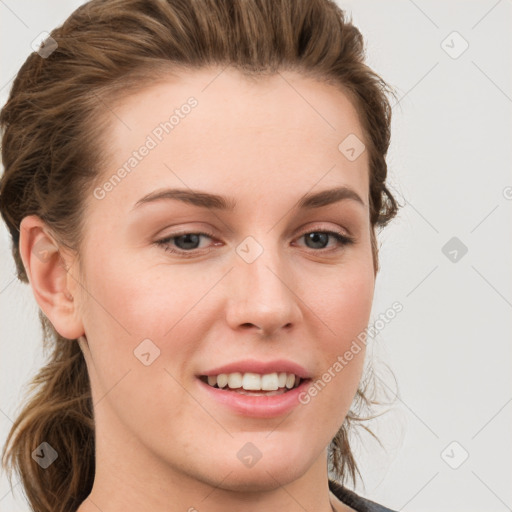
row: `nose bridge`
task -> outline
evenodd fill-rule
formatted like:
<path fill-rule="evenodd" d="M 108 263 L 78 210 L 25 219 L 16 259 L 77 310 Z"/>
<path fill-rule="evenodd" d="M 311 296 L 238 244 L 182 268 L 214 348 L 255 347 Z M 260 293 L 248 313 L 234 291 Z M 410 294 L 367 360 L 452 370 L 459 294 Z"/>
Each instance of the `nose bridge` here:
<path fill-rule="evenodd" d="M 277 242 L 273 241 L 272 234 L 268 234 L 255 237 L 249 236 L 238 245 L 235 250 L 235 267 L 231 276 L 232 282 L 227 318 L 232 328 L 238 328 L 243 325 L 250 324 L 269 334 L 280 328 L 296 324 L 301 315 L 297 297 L 293 291 L 291 269 L 286 263 Z"/>

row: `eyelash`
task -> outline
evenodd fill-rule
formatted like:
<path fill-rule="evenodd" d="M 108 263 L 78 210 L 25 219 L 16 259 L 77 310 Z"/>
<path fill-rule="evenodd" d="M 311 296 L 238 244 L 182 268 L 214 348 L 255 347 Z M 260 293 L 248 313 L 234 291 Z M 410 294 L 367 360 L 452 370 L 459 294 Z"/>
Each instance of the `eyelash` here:
<path fill-rule="evenodd" d="M 199 249 L 192 249 L 188 251 L 173 248 L 169 245 L 172 240 L 181 236 L 189 234 L 197 235 L 201 235 L 214 239 L 214 234 L 207 232 L 194 232 L 186 231 L 179 233 L 175 233 L 163 239 L 154 242 L 156 245 L 163 248 L 165 252 L 176 254 L 185 258 L 190 258 L 198 256 L 197 251 L 202 251 Z M 334 231 L 322 230 L 311 230 L 303 233 L 299 238 L 312 233 L 324 233 L 330 235 L 338 241 L 342 245 L 336 249 L 309 249 L 313 252 L 328 252 L 335 251 L 349 245 L 354 244 L 355 239 L 346 235 Z M 206 251 L 199 255 L 202 255 L 210 252 L 213 248 L 209 247 Z"/>

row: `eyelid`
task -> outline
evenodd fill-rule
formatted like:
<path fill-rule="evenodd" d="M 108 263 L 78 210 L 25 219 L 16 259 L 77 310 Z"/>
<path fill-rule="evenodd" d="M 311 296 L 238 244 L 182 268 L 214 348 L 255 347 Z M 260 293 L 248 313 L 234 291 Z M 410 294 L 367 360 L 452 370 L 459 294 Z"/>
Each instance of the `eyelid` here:
<path fill-rule="evenodd" d="M 190 228 L 177 231 L 155 241 L 155 245 L 163 247 L 164 251 L 178 256 L 179 257 L 190 258 L 203 256 L 213 250 L 213 246 L 209 246 L 205 248 L 198 249 L 185 250 L 177 248 L 171 248 L 171 240 L 187 234 L 192 234 L 201 236 L 205 236 L 213 240 L 216 239 L 215 235 L 208 230 L 194 230 Z M 329 249 L 309 249 L 314 253 L 324 254 L 327 255 L 341 250 L 347 246 L 355 243 L 356 239 L 351 235 L 343 232 L 338 228 L 331 228 L 323 226 L 316 226 L 312 225 L 302 229 L 294 238 L 294 240 L 299 239 L 307 234 L 316 232 L 325 233 L 336 239 L 339 246 Z M 214 246 L 219 244 L 214 242 Z"/>
<path fill-rule="evenodd" d="M 163 248 L 165 252 L 177 255 L 178 257 L 189 258 L 202 256 L 210 252 L 214 248 L 211 246 L 201 249 L 194 249 L 189 251 L 181 250 L 178 248 L 170 248 L 171 240 L 180 236 L 188 234 L 202 235 L 212 239 L 215 238 L 213 234 L 205 230 L 201 231 L 197 230 L 189 229 L 172 233 L 169 235 L 155 241 L 154 244 Z"/>
<path fill-rule="evenodd" d="M 339 245 L 340 246 L 329 249 L 318 249 L 320 250 L 309 249 L 314 253 L 324 254 L 326 255 L 332 252 L 340 251 L 347 246 L 355 244 L 357 241 L 355 237 L 351 235 L 344 233 L 337 229 L 321 228 L 309 228 L 301 232 L 301 234 L 294 238 L 294 240 L 299 239 L 309 233 L 325 233 L 334 238 L 338 241 Z"/>
<path fill-rule="evenodd" d="M 348 238 L 355 239 L 347 229 L 336 226 L 337 227 L 326 226 L 322 224 L 312 224 L 300 229 L 298 232 L 300 233 L 299 237 L 300 236 L 313 231 L 334 232 Z"/>
<path fill-rule="evenodd" d="M 341 229 L 338 227 L 332 228 L 328 226 L 316 224 L 300 228 L 296 231 L 295 238 L 302 236 L 313 231 L 328 232 L 334 232 L 348 239 L 355 240 L 355 237 L 351 235 L 349 231 L 343 228 Z M 217 237 L 211 230 L 199 228 L 195 229 L 193 228 L 186 228 L 173 232 L 165 236 L 156 236 L 160 240 L 170 239 L 181 236 L 181 235 L 190 234 L 204 235 L 213 239 Z"/>

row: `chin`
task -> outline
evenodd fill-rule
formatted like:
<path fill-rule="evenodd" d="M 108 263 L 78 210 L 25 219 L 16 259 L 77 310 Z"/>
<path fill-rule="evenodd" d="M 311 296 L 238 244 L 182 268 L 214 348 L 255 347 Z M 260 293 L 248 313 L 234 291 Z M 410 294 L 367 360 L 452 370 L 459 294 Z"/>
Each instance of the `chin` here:
<path fill-rule="evenodd" d="M 262 450 L 260 459 L 257 454 L 253 460 L 243 461 L 243 448 L 233 457 L 225 452 L 218 456 L 223 459 L 223 475 L 228 475 L 219 487 L 226 489 L 243 492 L 259 492 L 272 490 L 288 484 L 304 475 L 315 460 L 308 460 L 308 454 L 297 450 L 297 446 L 287 449 L 275 450 L 272 446 Z M 250 453 L 249 448 L 246 453 Z"/>
<path fill-rule="evenodd" d="M 261 459 L 254 467 L 241 469 L 237 467 L 233 468 L 231 474 L 223 481 L 219 487 L 228 490 L 245 493 L 271 491 L 288 484 L 301 477 L 307 471 L 307 466 L 304 462 L 304 467 L 291 466 L 289 461 L 273 461 L 264 463 Z"/>

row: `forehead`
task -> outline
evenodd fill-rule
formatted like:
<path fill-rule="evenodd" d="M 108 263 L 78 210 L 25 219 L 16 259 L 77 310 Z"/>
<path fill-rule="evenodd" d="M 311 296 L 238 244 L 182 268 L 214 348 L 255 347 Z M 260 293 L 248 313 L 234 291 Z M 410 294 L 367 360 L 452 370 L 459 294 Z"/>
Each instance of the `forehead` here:
<path fill-rule="evenodd" d="M 317 183 L 322 186 L 348 185 L 356 189 L 365 201 L 368 195 L 368 154 L 363 150 L 357 159 L 347 158 L 346 146 L 356 143 L 358 153 L 363 147 L 364 137 L 356 109 L 347 95 L 335 86 L 290 71 L 249 79 L 233 69 L 209 68 L 171 75 L 112 104 L 111 112 L 102 112 L 109 119 L 107 131 L 102 141 L 109 155 L 107 168 L 101 170 L 100 185 L 123 168 L 121 181 L 109 188 L 109 203 L 118 207 L 124 202 L 133 204 L 143 195 L 157 188 L 178 186 L 221 192 L 229 184 L 242 195 L 267 197 L 279 192 L 283 201 L 285 192 L 301 196 Z"/>

